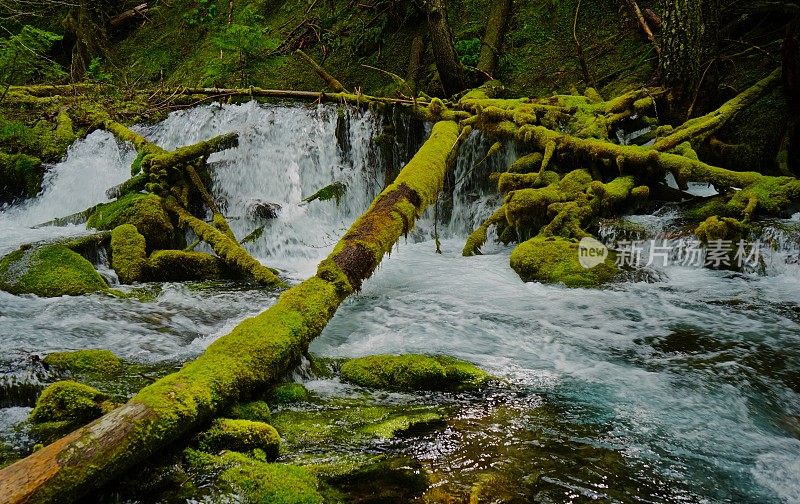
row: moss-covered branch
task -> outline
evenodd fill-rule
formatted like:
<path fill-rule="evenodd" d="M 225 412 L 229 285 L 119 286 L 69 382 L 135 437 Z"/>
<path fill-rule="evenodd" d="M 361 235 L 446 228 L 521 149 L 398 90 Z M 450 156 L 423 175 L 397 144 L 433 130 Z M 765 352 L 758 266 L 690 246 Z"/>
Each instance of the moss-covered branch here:
<path fill-rule="evenodd" d="M 233 269 L 251 277 L 259 284 L 274 287 L 284 287 L 285 285 L 270 269 L 263 265 L 243 249 L 236 240 L 231 238 L 227 233 L 193 216 L 186 210 L 172 197 L 167 197 L 164 201 L 165 207 L 177 216 L 181 225 L 190 228 L 196 235 L 209 244 L 216 254 Z"/>

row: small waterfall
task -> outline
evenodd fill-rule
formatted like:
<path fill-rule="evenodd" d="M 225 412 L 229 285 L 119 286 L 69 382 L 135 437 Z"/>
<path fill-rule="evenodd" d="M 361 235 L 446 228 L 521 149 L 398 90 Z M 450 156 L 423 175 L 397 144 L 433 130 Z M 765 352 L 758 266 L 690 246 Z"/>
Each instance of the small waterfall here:
<path fill-rule="evenodd" d="M 34 199 L 0 210 L 0 228 L 4 237 L 0 247 L 0 256 L 24 243 L 57 236 L 67 236 L 86 233 L 85 226 L 69 226 L 57 228 L 33 229 L 29 227 L 60 217 L 79 212 L 96 204 L 107 201 L 106 190 L 130 178 L 130 166 L 136 155 L 134 149 L 119 143 L 110 133 L 98 130 L 72 145 L 62 161 L 49 167 L 44 179 L 42 192 Z"/>
<path fill-rule="evenodd" d="M 301 107 L 262 106 L 251 102 L 243 105 L 206 106 L 172 114 L 165 122 L 139 129 L 144 135 L 164 148 L 171 149 L 229 132 L 239 133 L 239 147 L 212 155 L 209 160 L 214 193 L 236 236 L 241 239 L 260 226 L 265 226 L 261 237 L 246 246 L 250 252 L 271 266 L 282 269 L 299 278 L 312 274 L 316 266 L 343 234 L 354 218 L 364 211 L 383 186 L 383 170 L 371 143 L 381 127 L 373 113 L 331 106 Z M 348 189 L 338 205 L 334 200 L 305 203 L 301 200 L 333 182 L 343 183 Z M 281 206 L 276 219 L 265 219 L 253 216 L 247 209 L 257 201 Z M 341 141 L 337 141 L 337 123 L 342 119 L 348 126 Z"/>

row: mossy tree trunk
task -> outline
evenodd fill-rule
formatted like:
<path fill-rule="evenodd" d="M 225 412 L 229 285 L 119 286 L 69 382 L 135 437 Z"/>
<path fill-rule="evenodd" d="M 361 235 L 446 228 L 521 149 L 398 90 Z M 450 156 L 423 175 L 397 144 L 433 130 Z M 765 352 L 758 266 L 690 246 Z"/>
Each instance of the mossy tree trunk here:
<path fill-rule="evenodd" d="M 446 171 L 454 159 L 460 131 L 454 121 L 436 123 L 428 140 L 391 185 L 383 191 L 340 241 L 312 278 L 285 292 L 273 306 L 258 316 L 246 320 L 210 346 L 203 355 L 177 372 L 158 381 L 142 390 L 125 405 L 0 471 L 0 504 L 13 504 L 45 502 L 75 502 L 183 436 L 204 426 L 230 403 L 274 382 L 296 365 L 312 339 L 319 335 L 342 301 L 361 286 L 400 237 L 408 233 L 428 206 L 434 203 L 442 187 Z"/>
<path fill-rule="evenodd" d="M 713 76 L 713 63 L 718 51 L 719 24 L 721 8 L 718 0 L 669 0 L 664 3 L 663 30 L 661 48 L 660 69 L 663 84 L 672 90 L 669 115 L 674 119 L 685 119 L 688 111 L 693 108 L 698 99 L 703 100 L 703 91 L 713 86 L 715 80 Z"/>
<path fill-rule="evenodd" d="M 480 55 L 477 68 L 482 72 L 488 75 L 493 75 L 496 67 L 507 25 L 511 16 L 512 0 L 497 0 L 492 3 L 490 12 L 481 46 Z"/>
<path fill-rule="evenodd" d="M 465 90 L 468 86 L 463 67 L 459 59 L 455 49 L 452 32 L 448 21 L 446 0 L 424 0 L 423 3 L 428 21 L 428 28 L 436 66 L 442 86 L 446 95 L 451 96 Z"/>

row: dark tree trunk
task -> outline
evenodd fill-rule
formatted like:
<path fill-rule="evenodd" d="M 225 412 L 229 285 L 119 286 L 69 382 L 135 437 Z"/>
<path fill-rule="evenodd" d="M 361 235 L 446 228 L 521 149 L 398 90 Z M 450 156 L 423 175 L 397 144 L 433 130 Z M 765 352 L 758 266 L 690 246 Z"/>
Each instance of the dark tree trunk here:
<path fill-rule="evenodd" d="M 718 52 L 720 9 L 719 0 L 669 0 L 665 2 L 660 65 L 662 83 L 671 90 L 670 115 L 672 119 L 684 119 L 693 112 L 700 112 L 698 105 L 704 103 L 709 97 L 709 91 L 715 83 L 713 64 Z"/>
<path fill-rule="evenodd" d="M 64 27 L 75 35 L 76 41 L 72 56 L 71 73 L 73 80 L 82 80 L 87 69 L 91 63 L 92 59 L 98 57 L 103 59 L 106 55 L 106 49 L 109 45 L 106 24 L 106 14 L 105 10 L 107 6 L 104 2 L 92 2 L 88 0 L 81 0 L 76 6 L 72 8 L 63 22 Z"/>
<path fill-rule="evenodd" d="M 463 68 L 458 58 L 454 45 L 452 33 L 448 22 L 446 0 L 425 0 L 423 4 L 426 11 L 430 36 L 430 42 L 433 50 L 435 62 L 444 91 L 449 97 L 468 88 L 467 82 Z"/>
<path fill-rule="evenodd" d="M 512 0 L 499 0 L 492 3 L 484 37 L 482 41 L 478 69 L 488 75 L 494 75 L 495 70 L 509 18 L 511 14 Z"/>

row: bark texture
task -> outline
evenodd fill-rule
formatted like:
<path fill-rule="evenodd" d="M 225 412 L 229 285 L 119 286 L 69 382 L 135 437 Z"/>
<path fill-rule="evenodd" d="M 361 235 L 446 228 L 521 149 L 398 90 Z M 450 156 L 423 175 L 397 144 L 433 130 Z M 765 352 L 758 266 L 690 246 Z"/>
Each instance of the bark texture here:
<path fill-rule="evenodd" d="M 446 0 L 426 0 L 424 3 L 428 21 L 428 28 L 436 66 L 442 86 L 446 95 L 451 96 L 465 90 L 468 86 L 463 67 L 460 62 L 454 46 L 453 37 L 448 21 Z"/>

